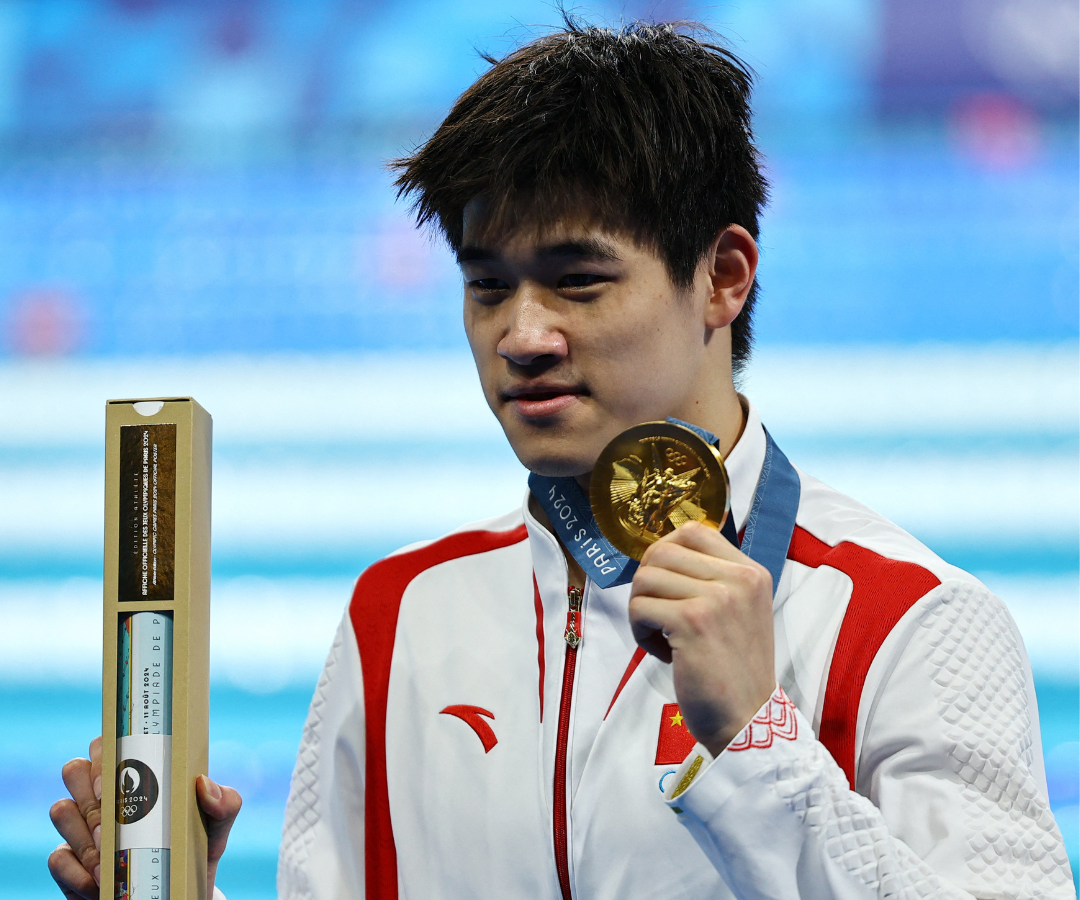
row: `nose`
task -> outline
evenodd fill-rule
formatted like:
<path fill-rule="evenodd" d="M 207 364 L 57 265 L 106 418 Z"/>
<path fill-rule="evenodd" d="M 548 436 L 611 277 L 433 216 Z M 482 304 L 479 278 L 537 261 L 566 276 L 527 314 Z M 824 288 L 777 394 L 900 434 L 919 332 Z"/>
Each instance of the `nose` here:
<path fill-rule="evenodd" d="M 525 294 L 509 305 L 509 319 L 506 329 L 497 347 L 497 352 L 502 358 L 521 366 L 528 366 L 543 362 L 555 362 L 567 356 L 568 350 L 566 338 L 555 322 L 553 313 L 536 297 Z"/>

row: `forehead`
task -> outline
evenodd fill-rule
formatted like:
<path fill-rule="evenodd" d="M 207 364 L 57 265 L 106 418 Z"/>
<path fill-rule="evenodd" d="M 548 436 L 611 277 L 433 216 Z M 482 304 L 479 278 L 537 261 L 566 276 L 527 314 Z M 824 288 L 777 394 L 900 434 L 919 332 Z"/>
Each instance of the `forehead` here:
<path fill-rule="evenodd" d="M 587 258 L 599 260 L 616 260 L 648 251 L 629 235 L 599 223 L 595 216 L 585 212 L 563 214 L 549 222 L 532 215 L 504 216 L 493 219 L 482 201 L 474 200 L 467 205 L 463 213 L 462 241 L 457 255 L 461 263 L 517 257 L 540 258 Z"/>

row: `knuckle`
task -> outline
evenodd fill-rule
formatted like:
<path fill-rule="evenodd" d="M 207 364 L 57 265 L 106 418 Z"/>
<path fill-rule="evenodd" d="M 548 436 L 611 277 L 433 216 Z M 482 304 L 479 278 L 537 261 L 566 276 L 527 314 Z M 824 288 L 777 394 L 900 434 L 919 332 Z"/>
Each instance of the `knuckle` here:
<path fill-rule="evenodd" d="M 61 772 L 65 785 L 72 778 L 81 773 L 89 764 L 89 760 L 82 758 L 73 758 L 63 765 Z"/>
<path fill-rule="evenodd" d="M 59 828 L 61 824 L 69 818 L 71 810 L 74 806 L 74 802 L 67 798 L 56 801 L 50 808 L 49 813 L 50 819 L 55 827 Z"/>
<path fill-rule="evenodd" d="M 635 596 L 649 593 L 650 589 L 655 583 L 661 571 L 658 567 L 651 565 L 641 565 L 634 577 L 633 582 L 632 594 Z"/>
<path fill-rule="evenodd" d="M 78 888 L 83 876 L 88 875 L 88 870 L 80 871 L 83 867 L 71 847 L 66 842 L 56 847 L 49 856 L 47 861 L 49 872 L 58 884 L 72 888 Z"/>
<path fill-rule="evenodd" d="M 653 564 L 661 564 L 674 558 L 679 554 L 680 546 L 671 542 L 656 543 L 650 550 L 652 551 L 651 560 Z"/>
<path fill-rule="evenodd" d="M 716 580 L 708 582 L 705 594 L 708 600 L 713 604 L 723 606 L 728 605 L 731 601 L 732 592 L 730 586 L 723 581 Z"/>
<path fill-rule="evenodd" d="M 756 563 L 755 565 L 747 567 L 747 578 L 748 586 L 757 593 L 761 593 L 768 589 L 771 593 L 772 580 L 771 575 L 768 570 Z"/>
<path fill-rule="evenodd" d="M 95 866 L 99 864 L 100 860 L 100 854 L 97 848 L 91 842 L 78 848 L 78 858 L 80 862 L 87 871 L 92 871 Z"/>
<path fill-rule="evenodd" d="M 658 543 L 649 546 L 643 554 L 639 564 L 639 569 L 657 565 L 658 559 L 663 559 L 664 545 Z"/>
<path fill-rule="evenodd" d="M 91 832 L 101 823 L 102 817 L 100 804 L 95 802 L 87 809 L 83 813 L 87 825 Z"/>
<path fill-rule="evenodd" d="M 680 612 L 685 623 L 692 631 L 699 634 L 707 630 L 712 617 L 712 611 L 709 604 L 698 598 L 693 598 L 682 602 Z"/>
<path fill-rule="evenodd" d="M 55 877 L 59 871 L 63 868 L 64 863 L 71 851 L 69 845 L 65 843 L 60 843 L 50 854 L 47 861 L 49 870 Z"/>

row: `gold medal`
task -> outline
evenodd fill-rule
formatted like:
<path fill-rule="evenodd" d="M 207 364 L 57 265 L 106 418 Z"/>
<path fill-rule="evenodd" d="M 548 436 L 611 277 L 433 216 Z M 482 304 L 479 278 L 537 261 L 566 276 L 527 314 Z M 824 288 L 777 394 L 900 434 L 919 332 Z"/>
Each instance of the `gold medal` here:
<path fill-rule="evenodd" d="M 650 545 L 688 521 L 700 521 L 720 529 L 728 515 L 730 494 L 728 478 L 719 452 L 690 429 L 660 420 L 637 425 L 616 436 L 601 453 L 591 474 L 590 501 L 595 519 L 605 537 L 618 549 L 638 561 Z"/>

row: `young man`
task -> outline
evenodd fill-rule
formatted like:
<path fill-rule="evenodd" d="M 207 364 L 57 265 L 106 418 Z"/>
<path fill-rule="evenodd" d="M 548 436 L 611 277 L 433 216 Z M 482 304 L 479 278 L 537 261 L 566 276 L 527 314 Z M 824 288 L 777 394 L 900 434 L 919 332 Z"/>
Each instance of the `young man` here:
<path fill-rule="evenodd" d="M 362 574 L 315 693 L 295 770 L 278 866 L 282 898 L 664 898 L 1074 897 L 1067 857 L 1047 803 L 1033 687 L 1022 643 L 1002 603 L 974 578 L 944 562 L 898 527 L 790 466 L 732 380 L 749 355 L 755 289 L 757 216 L 766 194 L 750 132 L 749 76 L 734 56 L 666 26 L 636 26 L 617 31 L 573 27 L 533 42 L 496 63 L 459 101 L 429 142 L 397 165 L 401 191 L 416 199 L 420 222 L 437 224 L 459 257 L 465 284 L 465 326 L 487 400 L 532 478 L 522 509 L 396 553 Z M 712 433 L 731 476 L 731 530 L 690 523 L 661 540 L 618 578 L 581 494 L 602 447 L 629 426 L 672 416 Z M 221 823 L 210 863 L 215 864 L 239 799 L 205 782 L 199 789 L 210 818 Z M 88 866 L 78 848 L 54 853 L 54 874 L 70 889 Z M 63 833 L 86 848 L 85 814 Z M 93 773 L 78 762 L 79 801 Z"/>

